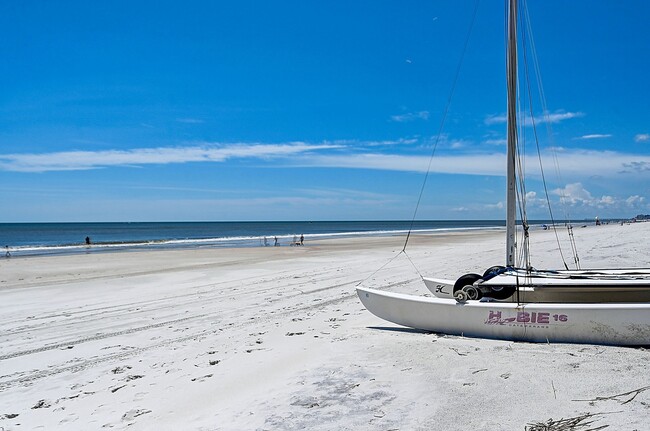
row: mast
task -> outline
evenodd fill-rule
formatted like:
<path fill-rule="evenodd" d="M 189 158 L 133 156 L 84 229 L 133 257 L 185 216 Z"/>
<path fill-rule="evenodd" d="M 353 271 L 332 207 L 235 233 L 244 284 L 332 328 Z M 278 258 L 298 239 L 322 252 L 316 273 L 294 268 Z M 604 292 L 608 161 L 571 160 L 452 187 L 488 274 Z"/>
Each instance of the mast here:
<path fill-rule="evenodd" d="M 516 121 L 517 87 L 517 0 L 509 0 L 508 20 L 507 29 L 508 33 L 506 66 L 507 70 L 507 189 L 506 212 L 506 266 L 515 266 L 516 232 L 516 181 L 515 162 L 517 143 L 517 125 Z"/>

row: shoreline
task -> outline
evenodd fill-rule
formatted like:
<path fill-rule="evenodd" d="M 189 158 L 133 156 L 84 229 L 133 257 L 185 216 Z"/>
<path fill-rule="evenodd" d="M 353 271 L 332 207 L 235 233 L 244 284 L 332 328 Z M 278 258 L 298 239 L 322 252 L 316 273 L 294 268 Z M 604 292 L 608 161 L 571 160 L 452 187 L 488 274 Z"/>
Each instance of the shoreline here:
<path fill-rule="evenodd" d="M 136 227 L 131 223 L 68 223 L 62 233 L 52 227 L 54 223 L 14 224 L 22 227 L 29 226 L 25 231 L 12 231 L 7 223 L 0 224 L 0 236 L 6 252 L 15 257 L 32 256 L 116 252 L 138 250 L 209 248 L 240 248 L 266 246 L 289 246 L 298 241 L 301 234 L 310 240 L 383 236 L 396 236 L 408 234 L 411 221 L 357 221 L 353 222 L 287 222 L 177 223 L 138 223 Z M 417 221 L 410 231 L 414 234 L 442 233 L 446 232 L 484 230 L 504 230 L 503 221 L 495 220 L 433 220 L 429 221 Z M 547 221 L 537 220 L 530 223 L 530 230 L 546 229 L 551 224 Z M 237 226 L 220 234 L 208 231 L 217 226 Z M 103 226 L 99 232 L 93 232 L 92 226 Z M 581 227 L 588 225 L 582 221 L 573 225 Z M 295 233 L 285 233 L 290 225 Z M 84 243 L 83 236 L 87 236 L 91 244 Z M 179 226 L 193 226 L 187 231 Z M 241 230 L 249 224 L 255 227 Z M 283 226 L 279 232 L 276 224 Z M 165 230 L 172 229 L 174 233 Z"/>
<path fill-rule="evenodd" d="M 11 256 L 19 257 L 76 254 L 166 250 L 217 249 L 268 247 L 284 247 L 298 245 L 300 234 L 280 234 L 274 235 L 204 238 L 178 239 L 164 239 L 145 241 L 113 242 L 94 242 L 90 244 L 79 243 L 55 245 L 33 245 L 7 246 Z M 360 238 L 385 237 L 398 237 L 406 235 L 409 231 L 402 229 L 397 230 L 360 231 L 340 232 L 312 233 L 304 234 L 308 241 L 315 241 Z M 413 235 L 455 232 L 491 230 L 500 231 L 505 228 L 498 226 L 482 226 L 480 227 L 454 227 L 423 229 L 416 229 L 411 231 Z M 278 238 L 275 245 L 274 238 Z"/>
<path fill-rule="evenodd" d="M 502 233 L 486 231 L 412 236 L 406 256 L 401 254 L 404 237 L 384 237 L 320 240 L 303 247 L 159 250 L 0 259 L 0 425 L 6 431 L 39 429 L 56 430 L 114 429 L 119 430 L 245 430 L 337 429 L 369 431 L 374 429 L 521 430 L 529 423 L 596 413 L 594 426 L 608 425 L 613 429 L 643 429 L 649 418 L 650 391 L 641 393 L 628 403 L 603 398 L 644 388 L 650 355 L 647 349 L 576 345 L 522 343 L 448 336 L 402 328 L 376 318 L 360 304 L 354 288 L 358 285 L 427 296 L 419 275 L 451 278 L 503 261 L 504 241 Z M 590 227 L 574 231 L 584 267 L 647 266 L 649 223 Z M 555 236 L 549 230 L 531 232 L 533 262 L 539 267 L 557 267 Z"/>

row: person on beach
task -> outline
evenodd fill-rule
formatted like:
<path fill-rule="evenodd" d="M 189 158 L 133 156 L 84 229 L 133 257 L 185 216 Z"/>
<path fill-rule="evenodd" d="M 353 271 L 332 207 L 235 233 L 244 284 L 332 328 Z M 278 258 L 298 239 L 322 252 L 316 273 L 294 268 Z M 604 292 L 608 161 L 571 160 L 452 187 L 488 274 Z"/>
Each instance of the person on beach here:
<path fill-rule="evenodd" d="M 11 256 L 8 245 L 5 246 L 6 251 L 5 256 L 6 258 L 10 258 Z"/>
<path fill-rule="evenodd" d="M 300 244 L 301 246 L 304 245 L 304 236 L 305 235 L 301 234 L 300 239 Z"/>
<path fill-rule="evenodd" d="M 86 245 L 90 245 L 91 243 L 90 237 L 88 235 L 85 239 L 85 243 Z"/>
<path fill-rule="evenodd" d="M 278 246 L 278 240 L 277 236 L 274 236 L 274 246 Z"/>

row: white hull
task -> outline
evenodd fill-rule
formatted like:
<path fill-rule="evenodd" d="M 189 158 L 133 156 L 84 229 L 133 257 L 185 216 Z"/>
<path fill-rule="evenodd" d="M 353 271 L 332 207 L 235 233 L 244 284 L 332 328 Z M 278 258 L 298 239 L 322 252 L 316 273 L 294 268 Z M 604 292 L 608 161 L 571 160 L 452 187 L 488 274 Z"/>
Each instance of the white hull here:
<path fill-rule="evenodd" d="M 371 289 L 357 288 L 357 293 L 363 304 L 370 312 L 385 320 L 407 327 L 452 335 L 517 341 L 575 343 L 614 345 L 650 345 L 650 303 L 638 304 L 628 303 L 604 304 L 519 304 L 507 302 L 489 302 L 471 301 L 459 303 L 452 299 L 432 298 L 393 293 Z"/>
<path fill-rule="evenodd" d="M 428 277 L 423 277 L 423 280 L 428 290 L 435 296 L 439 298 L 449 299 L 453 299 L 453 290 L 455 281 L 451 280 L 430 278 Z"/>

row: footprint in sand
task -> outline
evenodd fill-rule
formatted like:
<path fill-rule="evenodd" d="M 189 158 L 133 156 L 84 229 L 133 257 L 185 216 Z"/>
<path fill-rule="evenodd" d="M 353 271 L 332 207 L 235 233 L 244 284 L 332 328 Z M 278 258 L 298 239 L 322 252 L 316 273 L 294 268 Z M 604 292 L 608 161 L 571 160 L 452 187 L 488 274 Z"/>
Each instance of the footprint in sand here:
<path fill-rule="evenodd" d="M 39 400 L 32 408 L 33 409 L 47 408 L 51 407 L 51 403 L 43 399 Z"/>
<path fill-rule="evenodd" d="M 213 374 L 208 374 L 200 377 L 192 378 L 191 381 L 194 382 L 196 381 L 201 382 L 213 376 Z"/>
<path fill-rule="evenodd" d="M 151 413 L 151 410 L 145 409 L 133 409 L 128 411 L 122 416 L 122 420 L 125 421 L 131 421 L 135 419 L 137 417 L 146 414 Z"/>
<path fill-rule="evenodd" d="M 142 375 L 127 375 L 127 377 L 125 379 L 126 382 L 139 379 L 145 377 Z"/>
<path fill-rule="evenodd" d="M 111 393 L 114 393 L 123 388 L 127 386 L 128 385 L 125 384 L 121 385 L 110 388 Z"/>
<path fill-rule="evenodd" d="M 124 366 L 119 366 L 111 370 L 112 373 L 115 374 L 120 374 L 126 372 L 126 371 L 131 369 L 132 367 L 128 365 Z"/>

